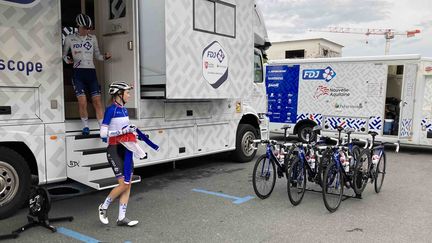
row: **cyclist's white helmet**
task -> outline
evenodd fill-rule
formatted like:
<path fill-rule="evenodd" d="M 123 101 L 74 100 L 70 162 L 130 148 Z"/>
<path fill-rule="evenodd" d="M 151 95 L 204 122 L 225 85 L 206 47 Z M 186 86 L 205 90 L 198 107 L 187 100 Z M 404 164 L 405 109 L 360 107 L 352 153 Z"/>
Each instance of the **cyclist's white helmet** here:
<path fill-rule="evenodd" d="M 87 15 L 83 14 L 78 14 L 76 17 L 76 24 L 81 27 L 90 28 L 92 27 L 92 22 L 91 18 Z"/>
<path fill-rule="evenodd" d="M 111 95 L 115 95 L 121 90 L 129 90 L 134 88 L 125 82 L 123 81 L 117 81 L 112 83 L 111 82 L 109 89 L 109 94 Z"/>

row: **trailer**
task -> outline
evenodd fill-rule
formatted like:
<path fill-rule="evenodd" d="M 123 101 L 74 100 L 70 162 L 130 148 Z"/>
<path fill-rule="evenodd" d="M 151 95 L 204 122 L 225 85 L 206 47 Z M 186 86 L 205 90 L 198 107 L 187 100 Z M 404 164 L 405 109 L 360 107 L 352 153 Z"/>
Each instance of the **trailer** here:
<path fill-rule="evenodd" d="M 103 63 L 95 63 L 105 105 L 109 104 L 108 86 L 113 81 L 121 80 L 134 85 L 132 98 L 126 106 L 132 123 L 136 125 L 150 137 L 160 148 L 158 152 L 147 149 L 148 158 L 135 161 L 135 167 L 139 167 L 217 153 L 230 151 L 237 160 L 243 162 L 250 161 L 257 153 L 248 142 L 259 137 L 268 138 L 268 124 L 263 65 L 264 51 L 270 46 L 262 16 L 254 1 L 220 0 L 98 0 L 90 1 L 68 0 L 30 0 L 26 1 L 0 0 L 0 119 L 0 219 L 15 213 L 28 196 L 31 178 L 35 178 L 38 185 L 50 185 L 72 180 L 98 190 L 115 187 L 117 183 L 106 157 L 106 144 L 99 138 L 99 127 L 89 104 L 91 135 L 81 136 L 81 123 L 71 82 L 72 67 L 62 62 L 62 39 L 75 31 L 74 18 L 79 13 L 85 13 L 91 16 L 95 23 L 95 31 L 101 50 L 112 53 L 113 58 Z M 139 176 L 134 176 L 133 182 L 141 181 Z"/>
<path fill-rule="evenodd" d="M 368 132 L 373 131 L 378 133 L 378 139 L 384 141 L 415 145 L 428 146 L 432 145 L 432 69 L 432 58 L 423 58 L 419 55 L 395 55 L 393 56 L 353 57 L 312 59 L 271 60 L 266 67 L 266 87 L 271 132 L 281 132 L 280 128 L 286 124 L 291 124 L 291 133 L 297 134 L 300 140 L 305 141 L 307 135 L 316 124 L 322 126 L 324 135 L 334 135 L 338 126 L 354 129 L 357 136 L 367 137 Z"/>

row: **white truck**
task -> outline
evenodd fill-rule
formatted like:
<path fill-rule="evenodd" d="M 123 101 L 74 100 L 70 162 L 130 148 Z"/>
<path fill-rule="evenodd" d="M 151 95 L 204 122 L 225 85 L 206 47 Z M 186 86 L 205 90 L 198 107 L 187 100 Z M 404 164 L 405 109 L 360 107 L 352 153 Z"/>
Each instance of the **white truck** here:
<path fill-rule="evenodd" d="M 266 79 L 270 125 L 270 132 L 279 132 L 282 125 L 291 124 L 291 133 L 297 134 L 301 140 L 305 140 L 308 132 L 316 125 L 320 125 L 326 135 L 334 135 L 338 126 L 347 127 L 355 129 L 357 136 L 366 137 L 369 131 L 375 131 L 379 133 L 378 139 L 383 141 L 394 142 L 398 141 L 402 144 L 421 145 L 428 146 L 432 145 L 432 58 L 423 58 L 419 55 L 396 55 L 394 56 L 357 57 L 310 59 L 271 60 L 266 67 Z"/>
<path fill-rule="evenodd" d="M 74 30 L 74 18 L 80 11 L 93 17 L 100 47 L 103 51 L 112 53 L 112 60 L 97 64 L 98 77 L 106 106 L 111 102 L 107 91 L 110 82 L 120 80 L 134 85 L 133 97 L 127 105 L 131 121 L 147 134 L 161 149 L 157 152 L 147 149 L 149 158 L 135 161 L 135 167 L 139 167 L 210 154 L 229 151 L 240 161 L 250 161 L 256 153 L 248 142 L 258 137 L 268 138 L 268 124 L 265 88 L 263 77 L 263 53 L 270 46 L 262 17 L 253 0 L 97 0 L 93 1 L 63 0 L 0 0 L 0 208 L 0 219 L 12 214 L 21 206 L 28 195 L 31 178 L 37 178 L 37 183 L 46 185 L 73 180 L 98 190 L 113 187 L 117 184 L 106 158 L 106 145 L 99 137 L 99 127 L 95 118 L 90 121 L 91 136 L 81 136 L 81 126 L 71 82 L 71 67 L 62 62 L 62 37 Z M 133 181 L 141 180 L 137 175 Z"/>

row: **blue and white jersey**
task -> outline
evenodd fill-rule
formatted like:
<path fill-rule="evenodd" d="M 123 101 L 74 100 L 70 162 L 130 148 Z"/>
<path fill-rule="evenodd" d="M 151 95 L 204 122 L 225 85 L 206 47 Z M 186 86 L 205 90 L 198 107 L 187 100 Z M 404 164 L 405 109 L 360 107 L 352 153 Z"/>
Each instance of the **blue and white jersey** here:
<path fill-rule="evenodd" d="M 130 125 L 127 109 L 123 106 L 114 103 L 106 109 L 101 127 L 101 137 L 103 138 L 108 137 L 109 134 L 115 134 L 123 128 Z M 117 144 L 121 142 L 136 142 L 136 136 L 132 133 L 127 133 L 129 134 L 124 134 L 116 136 L 109 136 L 109 144 Z"/>
<path fill-rule="evenodd" d="M 69 35 L 65 38 L 63 53 L 63 58 L 67 63 L 67 55 L 70 48 L 72 53 L 74 63 L 73 66 L 75 68 L 84 68 L 93 69 L 95 68 L 93 60 L 95 58 L 101 61 L 105 60 L 103 56 L 100 52 L 97 41 L 96 36 L 92 35 L 81 36 L 77 33 Z"/>

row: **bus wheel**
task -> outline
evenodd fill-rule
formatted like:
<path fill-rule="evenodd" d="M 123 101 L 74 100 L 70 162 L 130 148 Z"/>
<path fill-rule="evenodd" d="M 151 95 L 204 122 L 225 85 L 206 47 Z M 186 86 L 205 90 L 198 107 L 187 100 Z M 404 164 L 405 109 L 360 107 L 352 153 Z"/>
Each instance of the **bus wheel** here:
<path fill-rule="evenodd" d="M 24 203 L 29 195 L 30 185 L 30 170 L 24 158 L 13 150 L 5 147 L 0 147 L 0 219 L 6 218 L 17 212 L 17 211 Z"/>
<path fill-rule="evenodd" d="M 255 128 L 251 125 L 247 124 L 239 124 L 239 127 L 237 132 L 236 141 L 236 149 L 234 152 L 235 159 L 239 162 L 247 162 L 251 161 L 254 157 L 256 153 L 256 151 L 252 146 L 252 140 L 257 139 L 257 132 Z"/>
<path fill-rule="evenodd" d="M 297 132 L 299 140 L 304 143 L 308 142 L 308 134 L 309 136 L 309 140 L 311 141 L 315 140 L 315 136 L 316 136 L 314 132 L 313 131 L 313 125 L 308 124 L 304 124 L 299 127 Z"/>

